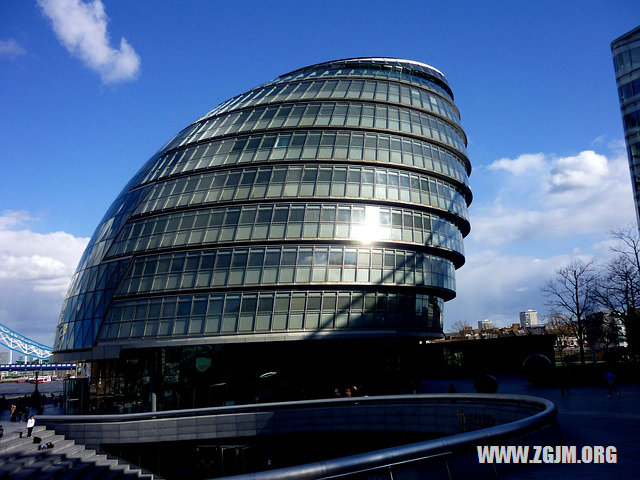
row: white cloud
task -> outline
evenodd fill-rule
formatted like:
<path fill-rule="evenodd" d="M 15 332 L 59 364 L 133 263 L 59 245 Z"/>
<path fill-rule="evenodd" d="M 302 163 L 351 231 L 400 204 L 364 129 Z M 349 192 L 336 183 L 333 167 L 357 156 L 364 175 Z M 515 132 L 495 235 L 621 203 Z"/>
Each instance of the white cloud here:
<path fill-rule="evenodd" d="M 493 246 L 543 237 L 568 237 L 598 233 L 605 234 L 613 226 L 629 224 L 634 221 L 633 199 L 626 156 L 623 152 L 616 151 L 612 159 L 587 149 L 574 156 L 560 157 L 533 153 L 536 158 L 542 157 L 540 163 L 536 163 L 535 171 L 510 166 L 492 168 L 506 170 L 514 175 L 501 176 L 494 181 L 494 188 L 488 190 L 498 192 L 497 201 L 483 203 L 477 197 L 471 211 L 472 240 L 488 246 Z M 515 162 L 526 155 L 521 155 Z"/>
<path fill-rule="evenodd" d="M 27 212 L 8 211 L 0 214 L 0 322 L 29 337 L 47 344 L 51 344 L 62 304 L 69 282 L 81 255 L 88 242 L 88 238 L 79 238 L 65 232 L 37 233 L 25 227 L 34 218 Z"/>
<path fill-rule="evenodd" d="M 140 59 L 138 55 L 124 37 L 120 39 L 120 44 L 118 49 L 113 48 L 110 44 L 107 28 L 108 19 L 103 3 L 99 0 L 95 0 L 89 3 L 85 3 L 80 0 L 38 0 L 38 4 L 43 12 L 50 20 L 57 36 L 60 41 L 70 53 L 79 58 L 90 68 L 99 73 L 104 83 L 115 83 L 137 78 L 140 67 Z"/>
<path fill-rule="evenodd" d="M 518 321 L 518 313 L 527 308 L 537 309 L 543 316 L 547 310 L 538 288 L 559 268 L 576 258 L 603 262 L 611 256 L 609 230 L 613 227 L 635 224 L 635 211 L 624 142 L 612 141 L 607 144 L 609 155 L 587 150 L 571 156 L 559 157 L 549 154 L 523 154 L 514 159 L 500 159 L 484 170 L 478 169 L 475 173 L 484 185 L 485 199 L 480 192 L 476 193 L 470 213 L 472 232 L 465 240 L 466 264 L 456 272 L 457 298 L 445 305 L 445 325 L 465 319 L 473 325 L 486 317 L 497 325 L 505 326 Z M 499 176 L 492 172 L 503 171 Z"/>
<path fill-rule="evenodd" d="M 604 156 L 598 154 L 591 150 L 581 152 L 576 156 L 565 157 L 556 159 L 554 168 L 553 168 L 549 177 L 550 190 L 559 192 L 565 190 L 598 187 L 606 178 L 609 173 L 608 159 Z"/>
<path fill-rule="evenodd" d="M 523 154 L 514 159 L 504 158 L 499 159 L 491 163 L 488 167 L 489 170 L 504 170 L 516 175 L 521 175 L 528 172 L 541 169 L 543 167 L 545 156 L 541 153 L 537 153 L 533 154 Z"/>
<path fill-rule="evenodd" d="M 5 40 L 0 40 L 0 56 L 6 56 L 4 57 L 14 58 L 18 56 L 26 54 L 26 50 L 13 38 L 9 38 Z"/>
<path fill-rule="evenodd" d="M 29 212 L 23 211 L 17 211 L 9 210 L 3 212 L 0 216 L 0 231 L 7 229 L 9 227 L 28 221 L 32 218 Z"/>

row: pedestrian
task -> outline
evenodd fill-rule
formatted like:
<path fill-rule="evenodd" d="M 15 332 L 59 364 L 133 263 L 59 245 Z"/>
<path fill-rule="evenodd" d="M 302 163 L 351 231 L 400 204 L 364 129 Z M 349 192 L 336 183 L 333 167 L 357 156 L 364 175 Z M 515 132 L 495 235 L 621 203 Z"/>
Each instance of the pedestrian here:
<path fill-rule="evenodd" d="M 34 416 L 30 416 L 27 422 L 27 438 L 31 437 L 32 431 L 35 425 L 35 420 Z"/>
<path fill-rule="evenodd" d="M 619 397 L 621 395 L 620 394 L 617 389 L 616 381 L 617 379 L 616 375 L 609 371 L 607 371 L 606 375 L 605 375 L 608 386 L 608 395 L 610 396 L 614 394 Z"/>
<path fill-rule="evenodd" d="M 10 408 L 10 412 L 11 422 L 16 422 L 16 413 L 17 407 L 15 404 L 11 404 Z"/>
<path fill-rule="evenodd" d="M 569 396 L 570 392 L 568 382 L 568 375 L 566 369 L 561 370 L 557 370 L 557 377 L 558 383 L 562 397 Z"/>

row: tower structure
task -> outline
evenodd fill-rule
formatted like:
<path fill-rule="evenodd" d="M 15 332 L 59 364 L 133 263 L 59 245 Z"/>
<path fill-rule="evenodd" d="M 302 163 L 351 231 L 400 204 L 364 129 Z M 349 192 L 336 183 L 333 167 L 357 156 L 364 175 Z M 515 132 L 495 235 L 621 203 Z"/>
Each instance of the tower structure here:
<path fill-rule="evenodd" d="M 388 380 L 416 376 L 411 367 L 398 376 L 399 357 L 414 354 L 420 339 L 442 337 L 443 302 L 455 296 L 454 270 L 464 263 L 463 238 L 470 230 L 466 209 L 472 199 L 468 183 L 471 166 L 466 154 L 466 138 L 448 81 L 437 69 L 415 61 L 385 58 L 354 58 L 327 62 L 298 69 L 226 101 L 176 135 L 141 168 L 117 198 L 97 228 L 74 275 L 57 328 L 54 350 L 57 359 L 91 362 L 93 398 L 106 411 L 149 409 L 150 395 L 161 391 L 159 409 L 231 401 L 320 395 L 334 384 L 347 382 L 385 391 L 394 390 Z"/>
<path fill-rule="evenodd" d="M 611 45 L 614 63 L 624 129 L 636 209 L 636 214 L 640 227 L 640 25 L 634 29 L 614 40 Z"/>

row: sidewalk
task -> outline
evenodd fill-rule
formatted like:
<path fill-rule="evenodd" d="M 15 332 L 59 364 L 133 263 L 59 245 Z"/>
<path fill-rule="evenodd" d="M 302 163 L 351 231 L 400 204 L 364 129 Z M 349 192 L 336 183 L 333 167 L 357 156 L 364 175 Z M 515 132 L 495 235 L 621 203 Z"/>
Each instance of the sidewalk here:
<path fill-rule="evenodd" d="M 502 475 L 501 478 L 512 480 L 534 480 L 561 479 L 599 480 L 613 478 L 620 480 L 640 478 L 640 442 L 638 435 L 640 431 L 640 384 L 624 384 L 617 386 L 621 396 L 608 396 L 606 384 L 591 386 L 571 387 L 569 396 L 562 397 L 558 388 L 531 386 L 523 377 L 511 376 L 509 377 L 498 377 L 499 385 L 498 393 L 531 395 L 548 399 L 555 403 L 558 409 L 557 420 L 564 438 L 563 445 L 575 445 L 579 448 L 586 445 L 616 446 L 617 450 L 617 464 L 552 464 L 530 465 L 517 471 L 510 475 Z M 446 392 L 449 384 L 449 380 L 427 381 L 428 393 Z M 459 393 L 474 392 L 472 379 L 452 380 Z"/>
<path fill-rule="evenodd" d="M 10 419 L 9 409 L 0 412 L 0 424 L 4 429 L 4 436 L 6 437 L 11 434 L 17 437 L 20 430 L 22 430 L 26 436 L 26 422 L 11 422 Z M 61 406 L 55 406 L 51 403 L 47 403 L 44 408 L 43 415 L 63 415 L 63 410 Z M 30 409 L 30 415 L 34 415 L 36 419 L 36 425 L 38 425 L 37 420 L 38 415 L 36 414 L 34 409 Z"/>

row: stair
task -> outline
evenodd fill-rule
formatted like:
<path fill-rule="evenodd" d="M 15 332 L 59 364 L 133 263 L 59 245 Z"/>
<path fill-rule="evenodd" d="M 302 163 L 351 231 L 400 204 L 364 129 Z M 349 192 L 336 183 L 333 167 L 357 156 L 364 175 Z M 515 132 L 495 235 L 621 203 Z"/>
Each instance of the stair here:
<path fill-rule="evenodd" d="M 4 435 L 0 440 L 0 480 L 132 480 L 136 479 L 151 480 L 159 480 L 158 476 L 144 473 L 138 468 L 111 458 L 78 444 L 42 426 L 35 427 L 31 438 L 26 438 L 26 429 L 25 424 L 15 424 L 5 425 Z M 38 450 L 38 445 L 33 443 L 33 436 L 41 437 L 43 445 L 50 441 L 54 444 L 54 448 L 46 450 Z M 18 431 L 24 431 L 23 438 L 19 437 Z"/>

